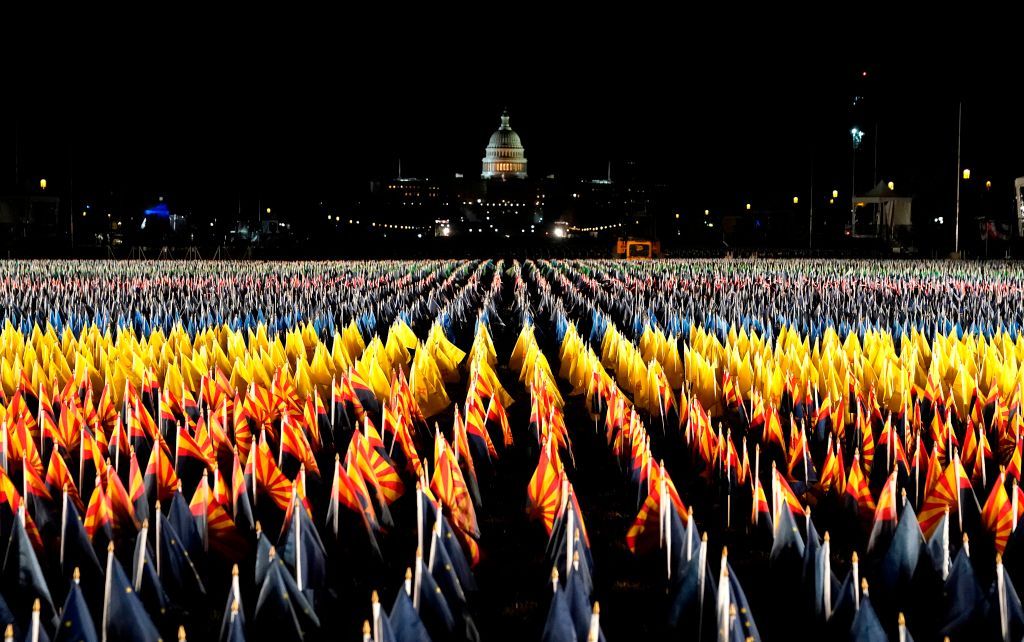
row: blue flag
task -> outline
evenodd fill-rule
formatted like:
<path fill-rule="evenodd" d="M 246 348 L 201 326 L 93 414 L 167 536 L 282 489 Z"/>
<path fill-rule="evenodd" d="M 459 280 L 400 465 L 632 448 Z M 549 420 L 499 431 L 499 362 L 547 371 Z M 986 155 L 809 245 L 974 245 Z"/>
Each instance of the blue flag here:
<path fill-rule="evenodd" d="M 15 514 L 0 577 L 0 582 L 12 610 L 16 614 L 23 614 L 27 618 L 36 599 L 41 601 L 41 620 L 52 628 L 56 621 L 53 603 L 41 566 L 20 518 Z"/>
<path fill-rule="evenodd" d="M 578 642 L 576 629 L 563 591 L 560 586 L 555 586 L 541 639 L 544 642 Z"/>
<path fill-rule="evenodd" d="M 95 642 L 99 639 L 89 610 L 87 606 L 77 579 L 74 579 L 64 603 L 61 619 L 54 636 L 54 642 Z"/>
<path fill-rule="evenodd" d="M 404 588 L 399 589 L 392 607 L 390 614 L 391 625 L 394 633 L 396 642 L 431 642 L 431 638 Z"/>
<path fill-rule="evenodd" d="M 978 628 L 980 618 L 983 614 L 985 597 L 977 581 L 969 556 L 968 550 L 965 546 L 958 552 L 949 575 L 944 585 L 944 607 L 940 618 L 942 623 L 941 634 L 959 638 L 970 639 L 979 633 Z"/>
<path fill-rule="evenodd" d="M 888 642 L 888 638 L 871 604 L 870 599 L 866 591 L 862 595 L 859 608 L 855 616 L 850 630 L 849 639 L 856 642 Z"/>
<path fill-rule="evenodd" d="M 113 551 L 109 549 L 106 573 L 106 607 L 101 626 L 106 628 L 106 639 L 110 642 L 154 642 L 160 639 L 160 634 L 135 593 L 120 563 L 114 556 Z M 99 632 L 102 639 L 103 633 L 102 627 Z"/>

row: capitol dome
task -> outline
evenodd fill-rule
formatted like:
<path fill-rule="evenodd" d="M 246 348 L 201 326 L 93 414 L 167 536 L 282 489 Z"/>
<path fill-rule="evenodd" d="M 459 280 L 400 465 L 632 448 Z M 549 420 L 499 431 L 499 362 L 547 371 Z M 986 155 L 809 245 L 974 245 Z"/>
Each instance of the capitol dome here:
<path fill-rule="evenodd" d="M 507 110 L 501 115 L 501 125 L 490 137 L 482 163 L 482 169 L 481 178 L 486 179 L 503 179 L 514 178 L 525 179 L 527 175 L 527 161 L 524 148 L 517 133 L 509 125 L 509 116 Z"/>

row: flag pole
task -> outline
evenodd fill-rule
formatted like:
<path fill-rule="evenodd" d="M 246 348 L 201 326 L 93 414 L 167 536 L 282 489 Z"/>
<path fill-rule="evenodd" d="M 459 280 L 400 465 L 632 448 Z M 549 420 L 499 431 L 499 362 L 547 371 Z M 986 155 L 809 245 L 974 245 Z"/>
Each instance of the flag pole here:
<path fill-rule="evenodd" d="M 40 601 L 37 597 L 33 602 L 31 618 L 31 631 L 30 638 L 31 642 L 39 642 L 40 636 L 40 610 L 41 608 Z"/>
<path fill-rule="evenodd" d="M 416 483 L 416 497 L 417 519 L 417 548 L 422 548 L 423 544 L 423 531 L 424 527 L 423 518 L 423 513 L 424 509 L 422 483 L 419 479 Z"/>
<path fill-rule="evenodd" d="M 686 543 L 686 549 L 687 561 L 692 560 L 692 547 L 694 528 L 695 528 L 694 521 L 693 509 L 691 505 L 688 510 L 687 518 Z"/>
<path fill-rule="evenodd" d="M 1012 518 L 1012 527 L 1011 532 L 1017 529 L 1018 518 L 1017 514 L 1018 506 L 1018 484 L 1016 479 L 1013 479 L 1012 484 L 1012 508 L 1011 512 Z"/>
<path fill-rule="evenodd" d="M 860 592 L 858 588 L 860 586 L 859 571 L 859 560 L 857 552 L 853 551 L 851 558 L 851 562 L 852 566 L 851 570 L 853 581 L 853 586 L 855 606 L 855 610 L 859 612 L 860 606 Z M 829 578 L 825 578 L 827 583 Z"/>
<path fill-rule="evenodd" d="M 944 582 L 948 577 L 950 570 L 949 541 L 949 510 L 948 505 L 945 508 L 945 518 L 943 521 L 943 567 L 942 578 Z"/>
<path fill-rule="evenodd" d="M 79 447 L 80 461 L 78 485 L 79 489 L 83 488 L 84 473 L 85 441 L 85 425 L 80 430 L 80 440 Z M 6 445 L 6 429 L 5 432 L 5 447 Z M 6 452 L 5 454 L 5 460 L 6 458 Z"/>
<path fill-rule="evenodd" d="M 208 471 L 204 468 L 203 477 L 205 488 L 202 499 L 202 507 L 203 515 L 201 536 L 203 544 L 204 552 L 209 552 L 209 517 L 208 502 L 210 491 Z"/>
<path fill-rule="evenodd" d="M 142 527 L 139 532 L 139 539 L 144 543 L 139 548 L 138 556 L 135 562 L 136 566 L 136 570 L 134 574 L 133 583 L 134 589 L 137 593 L 141 588 L 145 558 L 147 535 L 148 537 L 149 521 L 147 517 L 143 521 Z"/>
<path fill-rule="evenodd" d="M 672 574 L 672 536 L 671 529 L 666 522 L 669 518 L 668 509 L 670 508 L 666 506 L 666 484 L 663 476 L 660 481 L 661 486 L 659 506 L 663 516 L 662 523 L 665 524 L 665 541 L 667 578 L 671 580 Z"/>
<path fill-rule="evenodd" d="M 996 553 L 996 560 L 997 599 L 999 611 L 999 616 L 1001 632 L 1003 642 L 1010 642 L 1009 619 L 1009 615 L 1007 607 L 1007 592 L 1006 588 L 1003 562 L 1001 553 Z"/>
<path fill-rule="evenodd" d="M 565 532 L 566 548 L 566 578 L 568 579 L 571 571 L 572 561 L 573 540 L 572 535 L 575 529 L 575 513 L 571 505 L 571 495 L 572 491 L 570 488 L 566 501 L 566 528 Z"/>
<path fill-rule="evenodd" d="M 418 612 L 420 603 L 421 576 L 423 564 L 422 559 L 422 548 L 417 547 L 416 554 L 416 568 L 414 576 L 413 597 L 413 603 L 414 607 Z"/>
<path fill-rule="evenodd" d="M 381 607 L 378 594 L 376 590 L 373 590 L 371 594 L 372 630 L 373 638 L 374 642 L 380 642 L 380 617 Z M 364 623 L 364 641 L 366 638 L 366 626 Z"/>
<path fill-rule="evenodd" d="M 981 441 L 984 437 L 983 427 L 979 425 L 978 430 L 978 449 L 977 456 L 981 461 L 980 470 L 981 468 L 982 488 L 987 487 L 987 482 L 984 458 L 984 446 Z"/>
<path fill-rule="evenodd" d="M 726 552 L 726 548 L 723 547 L 723 553 L 719 577 L 718 592 L 716 610 L 719 634 L 717 640 L 722 641 L 728 640 L 727 636 L 730 607 L 729 573 L 727 565 Z"/>
<path fill-rule="evenodd" d="M 63 500 L 60 504 L 60 567 L 63 568 L 63 551 L 65 551 L 65 534 L 68 528 L 68 482 L 66 481 L 63 485 L 61 493 Z M 1017 501 L 1017 496 L 1014 494 L 1014 500 Z"/>
<path fill-rule="evenodd" d="M 441 527 L 439 521 L 435 520 L 431 533 L 430 550 L 427 557 L 427 572 L 432 573 L 436 556 L 437 547 L 440 542 L 441 532 L 440 534 Z"/>
<path fill-rule="evenodd" d="M 915 455 L 915 462 L 918 464 L 915 468 L 915 503 L 919 511 L 923 498 L 920 485 L 920 468 L 921 446 L 920 431 L 918 431 L 916 436 Z"/>
<path fill-rule="evenodd" d="M 293 496 L 292 500 L 293 504 L 292 508 L 295 533 L 295 553 L 296 559 L 295 566 L 296 584 L 299 591 L 303 590 L 302 565 L 302 546 L 301 517 L 299 511 L 304 509 L 299 501 L 297 488 L 293 485 Z"/>
<path fill-rule="evenodd" d="M 822 547 L 823 567 L 823 603 L 826 621 L 830 619 L 832 608 L 831 583 L 830 552 L 830 535 L 827 530 L 824 535 L 824 539 Z"/>
<path fill-rule="evenodd" d="M 160 514 L 161 508 L 159 499 L 157 499 L 155 503 L 155 523 L 156 544 L 155 548 L 156 564 L 157 577 L 159 578 L 161 569 L 161 523 Z"/>
<path fill-rule="evenodd" d="M 108 542 L 105 577 L 104 598 L 101 623 L 101 642 L 107 642 L 107 628 L 109 616 L 109 605 L 111 594 L 112 569 L 114 550 L 114 546 L 113 542 Z"/>
<path fill-rule="evenodd" d="M 121 445 L 122 423 L 120 415 L 118 415 L 116 420 L 115 431 L 116 445 L 114 451 L 114 459 L 113 463 L 115 472 L 119 472 L 119 453 Z"/>
<path fill-rule="evenodd" d="M 697 640 L 702 639 L 704 598 L 705 586 L 707 546 L 708 540 L 707 532 L 705 531 L 702 536 L 698 554 L 698 566 L 697 570 L 698 574 L 698 633 Z"/>
<path fill-rule="evenodd" d="M 955 460 L 954 464 L 954 468 L 957 498 L 958 520 L 959 527 L 961 532 L 963 531 L 962 514 L 962 508 L 960 498 L 960 473 L 961 467 L 958 453 L 954 453 Z"/>

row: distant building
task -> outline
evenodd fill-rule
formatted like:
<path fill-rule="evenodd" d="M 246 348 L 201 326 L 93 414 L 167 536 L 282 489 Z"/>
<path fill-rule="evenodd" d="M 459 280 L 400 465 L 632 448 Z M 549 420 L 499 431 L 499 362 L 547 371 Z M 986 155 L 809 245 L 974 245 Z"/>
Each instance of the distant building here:
<path fill-rule="evenodd" d="M 61 216 L 60 199 L 56 195 L 40 192 L 26 191 L 8 196 L 0 196 L 0 235 L 8 241 L 8 245 L 24 242 L 15 239 L 37 239 L 61 234 L 67 223 L 67 216 Z"/>
<path fill-rule="evenodd" d="M 502 112 L 499 128 L 490 136 L 482 161 L 480 181 L 455 180 L 451 185 L 454 199 L 464 221 L 476 229 L 512 234 L 536 232 L 535 225 L 544 221 L 543 209 L 546 198 L 546 192 L 542 183 L 528 180 L 527 163 L 524 147 L 518 134 L 510 127 L 508 110 Z"/>
<path fill-rule="evenodd" d="M 552 235 L 559 237 L 578 234 L 615 235 L 638 228 L 647 236 L 652 235 L 656 219 L 668 212 L 664 186 L 651 185 L 638 178 L 635 163 L 629 162 L 617 167 L 613 181 L 611 163 L 607 177 L 596 179 L 565 178 L 548 175 L 542 178 L 529 178 L 525 149 L 518 134 L 511 128 L 508 110 L 501 114 L 499 127 L 489 137 L 481 163 L 480 178 L 460 172 L 441 180 L 401 177 L 371 183 L 369 196 L 359 203 L 355 218 L 370 221 L 371 227 L 383 227 L 383 233 L 403 232 L 414 233 L 432 229 L 434 236 L 448 236 L 466 232 L 505 235 Z"/>
<path fill-rule="evenodd" d="M 405 225 L 425 224 L 446 213 L 447 203 L 440 185 L 428 179 L 405 177 L 400 177 L 385 181 L 375 181 L 371 183 L 370 196 L 365 208 L 365 213 L 370 220 Z"/>
<path fill-rule="evenodd" d="M 492 135 L 489 140 L 482 163 L 481 178 L 488 180 L 527 179 L 527 161 L 524 148 L 518 135 L 509 125 L 509 115 L 506 109 L 501 116 L 501 123 L 498 129 Z"/>

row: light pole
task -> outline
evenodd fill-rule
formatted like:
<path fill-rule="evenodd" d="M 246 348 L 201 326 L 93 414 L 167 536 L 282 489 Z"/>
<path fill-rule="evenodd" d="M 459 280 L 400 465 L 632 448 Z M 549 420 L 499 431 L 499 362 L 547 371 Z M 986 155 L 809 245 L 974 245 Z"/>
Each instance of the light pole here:
<path fill-rule="evenodd" d="M 958 105 L 958 127 L 957 150 L 957 175 L 956 194 L 955 217 L 955 253 L 959 254 L 959 226 L 960 211 L 961 157 L 961 141 L 962 119 L 962 100 Z M 963 175 L 964 180 L 969 179 L 970 174 L 968 170 L 964 170 Z"/>
<path fill-rule="evenodd" d="M 864 133 L 860 128 L 855 127 L 851 129 L 852 151 L 851 189 L 851 226 L 850 230 L 851 238 L 855 237 L 856 195 L 855 183 L 856 169 L 856 152 L 863 139 Z"/>

